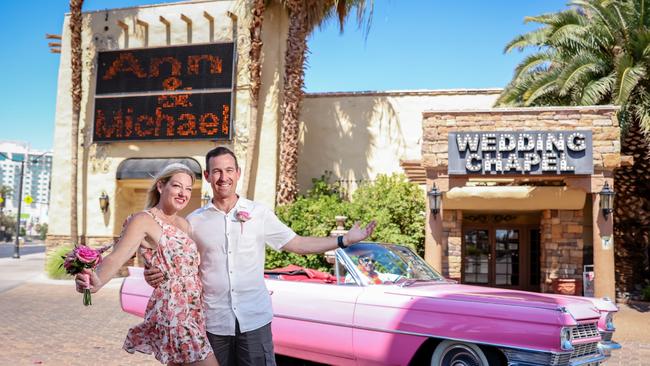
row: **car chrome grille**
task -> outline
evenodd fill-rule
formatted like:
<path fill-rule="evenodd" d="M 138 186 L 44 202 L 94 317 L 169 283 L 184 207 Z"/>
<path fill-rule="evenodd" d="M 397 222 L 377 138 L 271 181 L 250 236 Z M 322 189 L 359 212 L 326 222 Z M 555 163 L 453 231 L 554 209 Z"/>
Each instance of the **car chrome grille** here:
<path fill-rule="evenodd" d="M 509 349 L 502 349 L 508 360 L 510 364 L 519 364 L 546 365 L 559 365 L 554 359 L 557 355 L 553 355 L 549 353 L 539 352 L 531 352 Z"/>
<path fill-rule="evenodd" d="M 596 323 L 591 323 L 587 324 L 580 324 L 575 327 L 571 329 L 571 339 L 576 340 L 587 338 L 596 337 L 600 336 Z"/>
<path fill-rule="evenodd" d="M 598 329 L 597 323 L 589 323 L 585 324 L 580 324 L 571 329 L 571 337 L 572 341 L 590 338 L 600 338 L 601 334 Z M 569 359 L 573 360 L 581 357 L 598 353 L 598 342 L 589 342 L 591 343 L 576 344 L 572 345 L 574 349 Z"/>
<path fill-rule="evenodd" d="M 551 365 L 567 365 L 570 361 L 571 355 L 573 354 L 569 353 L 565 353 L 561 354 L 553 354 L 552 360 L 551 361 Z"/>
<path fill-rule="evenodd" d="M 550 353 L 530 351 L 526 351 L 504 348 L 499 348 L 508 359 L 508 363 L 514 365 L 533 365 L 556 366 L 566 366 L 574 362 L 581 364 L 600 355 L 598 348 L 598 344 L 601 338 L 605 334 L 598 331 L 597 323 L 589 323 L 587 324 L 580 324 L 571 329 L 571 341 L 585 342 L 584 340 L 596 338 L 593 342 L 578 344 L 572 344 L 574 350 L 570 351 L 555 353 Z M 592 364 L 598 364 L 599 360 Z"/>
<path fill-rule="evenodd" d="M 574 350 L 571 354 L 571 359 L 577 358 L 592 354 L 598 352 L 597 342 L 593 342 L 595 343 L 589 343 L 577 345 L 574 345 Z"/>

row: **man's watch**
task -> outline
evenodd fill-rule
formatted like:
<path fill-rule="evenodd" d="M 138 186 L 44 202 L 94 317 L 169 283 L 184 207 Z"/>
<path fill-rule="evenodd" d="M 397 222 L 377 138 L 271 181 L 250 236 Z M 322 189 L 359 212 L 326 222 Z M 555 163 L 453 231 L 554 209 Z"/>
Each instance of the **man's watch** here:
<path fill-rule="evenodd" d="M 346 249 L 347 247 L 344 243 L 344 239 L 343 241 L 344 236 L 343 235 L 339 235 L 338 237 L 337 235 L 337 243 L 338 247 L 342 249 Z"/>

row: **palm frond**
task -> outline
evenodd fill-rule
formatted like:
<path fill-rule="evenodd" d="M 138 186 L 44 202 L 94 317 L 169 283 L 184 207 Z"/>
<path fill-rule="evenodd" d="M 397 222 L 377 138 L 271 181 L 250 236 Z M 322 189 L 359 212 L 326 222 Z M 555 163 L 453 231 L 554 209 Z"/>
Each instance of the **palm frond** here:
<path fill-rule="evenodd" d="M 545 27 L 520 35 L 516 37 L 506 45 L 504 49 L 504 53 L 508 53 L 516 49 L 522 52 L 526 47 L 542 46 L 546 44 L 550 30 L 549 28 Z"/>
<path fill-rule="evenodd" d="M 635 63 L 632 57 L 628 55 L 624 55 L 619 58 L 617 66 L 617 81 L 616 88 L 614 91 L 615 103 L 619 105 L 627 103 L 629 97 L 641 79 L 648 76 L 646 67 L 643 64 Z"/>
<path fill-rule="evenodd" d="M 650 29 L 643 29 L 635 34 L 631 42 L 631 53 L 635 59 L 649 59 L 646 61 L 650 61 Z"/>
<path fill-rule="evenodd" d="M 642 131 L 650 144 L 650 94 L 645 88 L 637 93 L 636 94 L 634 100 L 629 103 L 631 111 L 635 119 L 637 120 Z"/>
<path fill-rule="evenodd" d="M 554 53 L 551 51 L 545 51 L 529 55 L 522 60 L 516 68 L 515 70 L 513 79 L 517 79 L 521 77 L 526 73 L 532 73 L 546 70 L 550 64 L 554 61 Z"/>
<path fill-rule="evenodd" d="M 566 95 L 577 86 L 586 84 L 592 77 L 604 71 L 599 59 L 590 54 L 579 54 L 567 65 L 563 69 L 558 78 L 558 83 L 560 86 L 559 94 L 562 96 Z"/>
<path fill-rule="evenodd" d="M 558 28 L 564 25 L 569 24 L 584 24 L 584 21 L 581 15 L 574 9 L 569 9 L 560 12 L 552 13 L 548 13 L 537 16 L 528 16 L 523 19 L 525 23 L 533 22 L 547 25 L 554 28 Z"/>
<path fill-rule="evenodd" d="M 616 76 L 614 72 L 597 80 L 590 81 L 582 90 L 582 95 L 579 101 L 579 105 L 597 105 L 604 101 L 608 96 L 612 94 L 616 81 Z"/>
<path fill-rule="evenodd" d="M 504 89 L 499 97 L 495 103 L 495 107 L 513 106 L 511 107 L 523 105 L 523 95 L 530 87 L 535 78 L 535 74 L 523 74 L 521 77 L 510 82 Z"/>
<path fill-rule="evenodd" d="M 552 31 L 548 38 L 548 45 L 553 47 L 560 48 L 562 47 L 574 50 L 578 50 L 591 47 L 586 41 L 585 35 L 589 32 L 589 29 L 582 25 L 572 24 L 566 24 Z"/>
<path fill-rule="evenodd" d="M 615 37 L 611 30 L 611 25 L 605 10 L 597 1 L 591 0 L 574 0 L 570 2 L 570 5 L 578 6 L 584 9 L 587 14 L 593 14 L 600 21 L 605 25 L 604 29 L 613 40 Z"/>
<path fill-rule="evenodd" d="M 560 70 L 556 69 L 546 73 L 541 77 L 536 80 L 531 84 L 529 88 L 523 95 L 524 102 L 524 106 L 530 106 L 538 99 L 542 97 L 547 96 L 558 91 L 559 87 L 557 82 L 557 78 Z"/>

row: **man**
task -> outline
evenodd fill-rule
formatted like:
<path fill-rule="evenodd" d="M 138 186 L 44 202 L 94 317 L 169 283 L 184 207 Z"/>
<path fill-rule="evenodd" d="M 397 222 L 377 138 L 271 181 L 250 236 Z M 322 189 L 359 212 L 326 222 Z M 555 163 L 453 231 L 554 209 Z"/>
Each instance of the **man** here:
<path fill-rule="evenodd" d="M 236 193 L 236 188 L 241 172 L 234 152 L 224 147 L 217 147 L 207 153 L 205 179 L 210 183 L 214 196 L 210 203 L 189 215 L 187 219 L 192 224 L 192 235 L 198 246 L 201 257 L 200 271 L 202 280 L 208 337 L 220 365 L 275 365 L 271 328 L 272 312 L 270 296 L 264 282 L 265 243 L 276 250 L 284 250 L 299 254 L 321 253 L 339 247 L 345 247 L 365 239 L 373 233 L 375 221 L 360 229 L 358 222 L 346 235 L 337 237 L 303 237 L 297 235 L 277 218 L 273 211 L 262 204 L 239 197 Z M 145 270 L 145 278 L 150 285 L 156 286 L 164 280 L 162 274 L 157 269 Z"/>
<path fill-rule="evenodd" d="M 370 283 L 375 284 L 382 284 L 383 282 L 379 275 L 376 271 L 375 266 L 375 260 L 374 255 L 370 254 L 360 255 L 358 258 L 358 267 L 361 273 L 367 277 Z"/>

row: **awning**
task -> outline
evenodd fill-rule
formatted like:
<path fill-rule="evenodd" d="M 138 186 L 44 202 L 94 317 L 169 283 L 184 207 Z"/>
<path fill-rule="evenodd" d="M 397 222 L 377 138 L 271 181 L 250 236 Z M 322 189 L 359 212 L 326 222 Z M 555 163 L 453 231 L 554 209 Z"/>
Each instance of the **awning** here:
<path fill-rule="evenodd" d="M 131 158 L 123 161 L 118 167 L 116 175 L 116 180 L 133 179 L 151 179 L 166 166 L 173 163 L 180 163 L 185 165 L 195 173 L 197 179 L 201 179 L 202 171 L 200 164 L 195 160 L 191 158 Z"/>
<path fill-rule="evenodd" d="M 443 209 L 475 210 L 494 210 L 525 211 L 549 209 L 578 210 L 584 207 L 587 192 L 578 189 L 566 187 L 530 186 L 479 186 L 477 187 L 454 187 L 443 195 Z"/>

